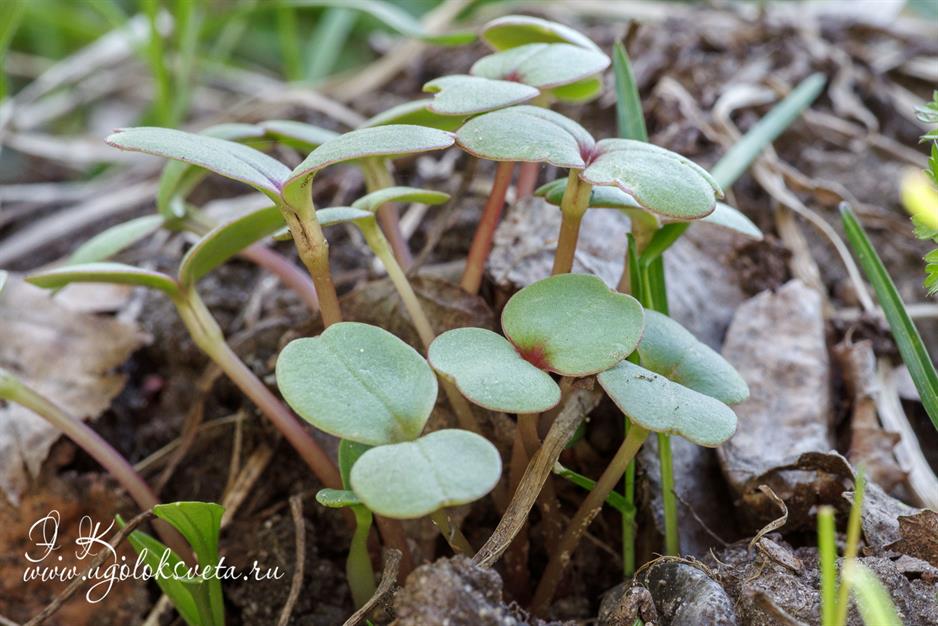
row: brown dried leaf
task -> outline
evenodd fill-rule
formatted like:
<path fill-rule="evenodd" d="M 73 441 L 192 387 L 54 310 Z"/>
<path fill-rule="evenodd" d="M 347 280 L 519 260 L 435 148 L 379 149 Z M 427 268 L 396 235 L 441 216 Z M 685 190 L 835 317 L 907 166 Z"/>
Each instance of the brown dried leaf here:
<path fill-rule="evenodd" d="M 907 516 L 900 516 L 898 520 L 901 539 L 891 544 L 886 547 L 928 562 L 934 566 L 938 567 L 938 512 L 926 509 L 916 514 Z"/>
<path fill-rule="evenodd" d="M 125 376 L 113 371 L 146 341 L 146 336 L 136 328 L 115 320 L 71 311 L 62 307 L 44 291 L 12 279 L 0 300 L 0 365 L 76 417 L 83 419 L 98 417 L 124 386 Z M 37 476 L 52 444 L 59 438 L 59 432 L 41 418 L 16 404 L 0 407 L 0 490 L 14 503 L 28 484 L 30 476 Z"/>

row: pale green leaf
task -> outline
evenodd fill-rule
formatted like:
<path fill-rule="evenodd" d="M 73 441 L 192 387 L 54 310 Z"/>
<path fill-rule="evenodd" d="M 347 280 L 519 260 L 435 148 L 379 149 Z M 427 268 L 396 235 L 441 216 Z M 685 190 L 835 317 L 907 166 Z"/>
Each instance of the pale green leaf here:
<path fill-rule="evenodd" d="M 498 18 L 487 23 L 483 28 L 480 36 L 489 46 L 496 50 L 504 50 L 532 43 L 570 43 L 590 50 L 599 51 L 599 47 L 582 33 L 562 24 L 534 17 L 523 15 L 509 15 Z"/>
<path fill-rule="evenodd" d="M 289 120 L 271 120 L 260 123 L 260 126 L 268 136 L 281 142 L 307 153 L 322 144 L 338 137 L 339 133 L 310 124 Z"/>
<path fill-rule="evenodd" d="M 619 209 L 627 212 L 637 209 L 643 210 L 636 200 L 619 188 L 607 186 L 596 186 L 592 188 L 589 203 L 589 208 L 598 208 Z M 547 183 L 536 190 L 536 195 L 541 196 L 551 204 L 559 206 L 567 187 L 567 179 L 563 178 Z"/>
<path fill-rule="evenodd" d="M 699 393 L 628 361 L 623 361 L 614 367 L 599 374 L 596 378 L 610 398 L 629 419 L 650 431 L 681 436 L 696 444 L 709 447 L 716 447 L 731 437 L 735 431 L 737 422 L 736 414 L 728 406 L 712 397 Z"/>
<path fill-rule="evenodd" d="M 538 281 L 516 293 L 504 307 L 501 320 L 504 332 L 525 360 L 540 368 L 568 376 L 587 376 L 607 369 L 628 356 L 638 345 L 643 325 L 643 308 L 633 297 L 611 290 L 598 277 L 582 274 L 562 274 Z"/>
<path fill-rule="evenodd" d="M 437 394 L 437 379 L 423 357 L 412 348 L 389 332 L 375 326 L 351 322 L 332 324 L 318 337 L 295 339 L 279 355 L 276 368 L 277 384 L 285 400 L 303 418 L 321 430 L 344 439 L 371 445 L 377 445 L 410 440 L 419 436 L 433 408 Z"/>
<path fill-rule="evenodd" d="M 666 217 L 681 219 L 699 219 L 713 212 L 717 195 L 722 197 L 722 191 L 706 171 L 687 159 L 673 152 L 639 141 L 623 139 L 604 139 L 596 145 L 596 156 L 581 174 L 582 179 L 596 186 L 616 186 L 630 195 L 645 209 Z"/>
<path fill-rule="evenodd" d="M 460 147 L 477 157 L 498 161 L 546 162 L 562 168 L 584 168 L 586 164 L 582 156 L 591 152 L 594 147 L 594 139 L 582 126 L 560 114 L 535 106 L 522 105 L 487 113 L 471 119 L 457 131 L 456 138 Z"/>
<path fill-rule="evenodd" d="M 331 226 L 344 223 L 351 223 L 360 220 L 371 220 L 375 219 L 374 213 L 366 210 L 352 207 L 329 207 L 331 208 L 317 210 L 316 215 L 317 219 L 322 227 Z"/>
<path fill-rule="evenodd" d="M 206 169 L 181 161 L 170 161 L 164 168 L 160 178 L 157 194 L 157 209 L 166 219 L 181 218 L 185 213 L 185 207 L 181 200 L 185 198 L 200 181 L 209 173 Z M 198 134 L 221 139 L 239 142 L 255 139 L 261 139 L 264 135 L 264 130 L 259 126 L 251 124 L 229 123 L 212 126 L 203 130 Z"/>
<path fill-rule="evenodd" d="M 374 213 L 383 205 L 392 202 L 413 202 L 431 205 L 437 205 L 445 202 L 451 197 L 447 193 L 418 188 L 402 186 L 394 186 L 377 190 L 360 198 L 353 203 L 352 207 Z"/>
<path fill-rule="evenodd" d="M 295 168 L 284 186 L 294 186 L 300 184 L 309 177 L 325 167 L 342 162 L 364 158 L 380 156 L 391 157 L 444 149 L 454 144 L 454 136 L 450 133 L 431 128 L 409 125 L 386 125 L 355 130 L 344 134 L 319 146 L 299 165 Z"/>
<path fill-rule="evenodd" d="M 748 386 L 736 370 L 720 354 L 701 342 L 681 325 L 669 317 L 656 311 L 646 310 L 644 332 L 638 348 L 642 366 L 700 393 L 713 397 L 727 404 L 735 404 L 743 401 L 749 397 Z"/>
<path fill-rule="evenodd" d="M 458 116 L 442 115 L 429 110 L 428 105 L 433 101 L 429 99 L 421 99 L 400 104 L 374 116 L 360 126 L 364 128 L 395 124 L 424 126 L 446 131 L 454 131 L 462 125 L 466 118 L 465 116 Z"/>
<path fill-rule="evenodd" d="M 145 153 L 177 160 L 207 169 L 231 179 L 243 182 L 273 197 L 278 197 L 283 183 L 290 175 L 289 169 L 278 161 L 259 151 L 244 145 L 223 139 L 166 128 L 140 127 L 120 130 L 109 136 L 106 141 L 110 145 L 125 150 Z"/>
<path fill-rule="evenodd" d="M 593 76 L 566 85 L 562 85 L 551 89 L 548 92 L 552 98 L 561 102 L 575 104 L 585 103 L 593 100 L 599 96 L 603 89 L 603 80 L 601 76 Z"/>
<path fill-rule="evenodd" d="M 321 505 L 330 508 L 342 508 L 360 505 L 361 501 L 352 490 L 344 490 L 324 488 L 317 492 L 315 497 L 317 502 Z"/>
<path fill-rule="evenodd" d="M 165 274 L 118 263 L 91 263 L 82 265 L 66 266 L 32 274 L 24 280 L 42 288 L 57 289 L 72 283 L 103 283 L 124 284 L 158 289 L 171 296 L 179 295 L 179 285 L 174 279 Z"/>
<path fill-rule="evenodd" d="M 716 202 L 714 211 L 700 220 L 735 232 L 756 240 L 763 240 L 763 235 L 761 231 L 747 216 L 737 209 L 722 202 Z"/>
<path fill-rule="evenodd" d="M 350 475 L 351 469 L 360 457 L 365 452 L 373 446 L 343 439 L 339 442 L 338 456 L 337 454 L 339 470 L 343 485 L 346 489 L 350 489 Z"/>
<path fill-rule="evenodd" d="M 261 209 L 252 211 L 215 227 L 195 244 L 183 258 L 178 273 L 179 281 L 183 286 L 193 285 L 210 272 L 249 246 L 277 231 L 284 226 L 284 219 L 278 207 L 271 206 Z"/>
<path fill-rule="evenodd" d="M 433 341 L 428 352 L 428 359 L 431 365 L 440 375 L 456 384 L 460 392 L 472 402 L 491 410 L 509 413 L 539 413 L 550 409 L 557 405 L 560 399 L 560 390 L 550 375 L 525 360 L 508 340 L 494 332 L 479 328 L 460 328 L 445 332 Z"/>
<path fill-rule="evenodd" d="M 70 265 L 74 265 L 104 261 L 144 239 L 161 228 L 165 221 L 162 215 L 148 215 L 116 225 L 96 235 L 79 246 L 70 256 L 66 263 Z"/>
<path fill-rule="evenodd" d="M 431 433 L 414 441 L 376 447 L 362 455 L 352 469 L 351 482 L 354 491 L 371 511 L 389 518 L 410 519 L 427 515 L 445 507 L 467 504 L 485 496 L 495 485 L 501 476 L 501 457 L 495 446 L 481 436 L 464 430 L 448 429 Z"/>
<path fill-rule="evenodd" d="M 437 94 L 427 107 L 431 112 L 451 116 L 467 116 L 516 105 L 533 99 L 541 94 L 537 88 L 517 82 L 498 80 L 477 76 L 461 75 L 453 75 L 439 78 L 425 84 L 423 90 L 428 93 Z"/>
<path fill-rule="evenodd" d="M 489 55 L 478 60 L 470 70 L 471 74 L 491 79 L 515 81 L 545 90 L 577 82 L 598 74 L 605 70 L 610 64 L 610 59 L 603 53 L 567 43 L 531 43 Z"/>
<path fill-rule="evenodd" d="M 851 561 L 844 565 L 844 583 L 850 587 L 865 626 L 901 626 L 904 625 L 896 610 L 888 591 L 872 571 L 862 564 L 856 561 Z"/>

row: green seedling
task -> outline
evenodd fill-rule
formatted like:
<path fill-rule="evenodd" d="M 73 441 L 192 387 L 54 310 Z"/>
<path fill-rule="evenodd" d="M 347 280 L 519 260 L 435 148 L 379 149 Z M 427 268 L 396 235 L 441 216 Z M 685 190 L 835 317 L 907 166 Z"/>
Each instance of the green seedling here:
<path fill-rule="evenodd" d="M 350 488 L 368 509 L 389 518 L 406 519 L 430 515 L 456 551 L 469 552 L 468 541 L 448 522 L 444 507 L 471 502 L 490 492 L 500 476 L 501 462 L 496 448 L 481 436 L 462 430 L 444 430 L 421 436 L 436 401 L 438 385 L 432 369 L 418 352 L 385 330 L 365 324 L 345 322 L 327 328 L 319 337 L 295 339 L 280 353 L 277 363 L 277 383 L 285 399 L 298 414 L 318 428 L 345 440 L 372 447 L 357 458 L 349 473 Z"/>
<path fill-rule="evenodd" d="M 224 508 L 217 504 L 205 502 L 177 502 L 169 504 L 157 505 L 152 508 L 154 515 L 173 527 L 185 538 L 195 555 L 198 569 L 190 572 L 190 568 L 179 554 L 148 534 L 138 531 L 132 532 L 128 540 L 143 562 L 154 574 L 155 581 L 188 626 L 225 626 L 224 605 L 219 567 L 220 558 L 218 545 Z M 121 527 L 125 526 L 124 520 L 118 517 L 118 522 Z M 167 563 L 161 570 L 161 562 Z M 183 572 L 193 575 L 181 576 Z"/>
<path fill-rule="evenodd" d="M 628 361 L 622 361 L 617 365 L 598 374 L 597 379 L 606 393 L 629 420 L 631 424 L 627 436 L 609 464 L 574 516 L 552 555 L 532 601 L 532 610 L 536 612 L 544 609 L 551 598 L 576 546 L 589 524 L 599 512 L 608 495 L 622 478 L 629 464 L 650 432 L 677 434 L 699 445 L 715 447 L 728 439 L 736 430 L 736 416 L 728 406 L 716 399 L 693 390 Z"/>
<path fill-rule="evenodd" d="M 146 287 L 160 291 L 170 298 L 195 343 L 259 408 L 297 450 L 316 475 L 326 486 L 338 488 L 340 484 L 338 472 L 326 454 L 296 420 L 292 414 L 247 367 L 228 346 L 217 323 L 200 298 L 196 289 L 197 282 L 209 272 L 248 245 L 274 232 L 283 225 L 282 215 L 274 206 L 264 211 L 256 212 L 217 227 L 188 251 L 182 261 L 176 278 L 157 272 L 116 263 L 101 263 L 67 266 L 32 275 L 26 279 L 39 287 L 58 288 L 74 282 L 115 283 Z"/>
<path fill-rule="evenodd" d="M 251 186 L 270 198 L 290 227 L 299 255 L 315 283 L 323 320 L 327 326 L 341 320 L 341 311 L 330 271 L 328 244 L 316 219 L 311 190 L 311 185 L 316 173 L 327 166 L 347 161 L 372 157 L 387 157 L 443 149 L 453 144 L 453 136 L 443 131 L 417 126 L 394 125 L 356 130 L 337 137 L 320 145 L 299 165 L 292 170 L 273 158 L 250 147 L 222 139 L 200 136 L 165 128 L 132 128 L 116 132 L 108 138 L 108 143 L 121 149 L 146 153 L 190 163 Z"/>
<path fill-rule="evenodd" d="M 217 222 L 187 201 L 187 197 L 208 174 L 205 169 L 180 161 L 171 161 L 166 165 L 160 178 L 157 194 L 157 214 L 138 218 L 114 226 L 100 233 L 77 248 L 66 262 L 75 265 L 106 261 L 164 228 L 171 231 L 187 231 L 202 236 L 217 226 Z M 306 151 L 338 134 L 312 126 L 286 121 L 269 121 L 260 125 L 242 124 L 222 124 L 205 129 L 202 134 L 231 141 L 245 142 L 251 145 L 260 145 L 274 139 L 289 143 L 296 137 L 302 137 Z M 295 292 L 313 313 L 319 309 L 315 288 L 307 275 L 278 253 L 260 244 L 254 244 L 240 251 L 240 255 L 277 276 L 283 284 Z"/>
<path fill-rule="evenodd" d="M 426 84 L 423 90 L 437 94 L 429 108 L 437 113 L 470 116 L 529 102 L 546 106 L 555 101 L 578 103 L 589 100 L 600 94 L 602 86 L 601 74 L 609 65 L 609 58 L 584 36 L 561 25 L 522 16 L 509 16 L 489 23 L 482 28 L 483 39 L 497 51 L 477 61 L 470 70 L 470 74 L 443 77 Z M 515 159 L 500 159 L 492 188 L 471 245 L 461 285 L 468 293 L 477 293 L 514 170 Z M 523 162 L 516 188 L 518 198 L 530 196 L 536 182 L 539 163 L 535 161 Z"/>

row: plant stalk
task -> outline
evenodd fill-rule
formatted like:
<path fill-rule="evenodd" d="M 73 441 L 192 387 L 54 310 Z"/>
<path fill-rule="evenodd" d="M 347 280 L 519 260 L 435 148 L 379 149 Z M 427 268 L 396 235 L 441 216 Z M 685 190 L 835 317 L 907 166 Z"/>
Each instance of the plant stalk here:
<path fill-rule="evenodd" d="M 336 466 L 285 405 L 276 398 L 269 390 L 238 357 L 226 343 L 221 330 L 194 289 L 174 301 L 183 321 L 195 342 L 273 424 L 296 450 L 321 482 L 328 488 L 342 489 L 342 483 Z"/>
<path fill-rule="evenodd" d="M 239 255 L 268 271 L 279 279 L 283 285 L 297 294 L 311 312 L 319 313 L 319 302 L 315 286 L 310 277 L 285 257 L 273 250 L 260 244 L 255 244 L 243 250 Z"/>
<path fill-rule="evenodd" d="M 358 224 L 368 245 L 383 264 L 409 315 L 417 331 L 425 350 L 428 350 L 436 335 L 424 310 L 405 273 L 397 261 L 388 241 L 374 220 L 359 220 Z M 481 428 L 470 405 L 452 383 L 440 377 L 440 383 L 459 421 L 461 428 L 477 433 L 481 433 Z"/>
<path fill-rule="evenodd" d="M 680 543 L 679 528 L 677 522 L 678 516 L 673 467 L 673 461 L 670 436 L 659 432 L 657 436 L 659 451 L 661 487 L 666 528 L 665 541 L 665 551 L 667 556 L 677 556 L 680 552 Z"/>
<path fill-rule="evenodd" d="M 563 525 L 561 520 L 559 503 L 550 477 L 547 478 L 538 496 L 538 503 L 544 523 L 545 540 L 547 545 L 555 545 L 561 535 Z M 533 458 L 542 445 L 537 429 L 540 418 L 540 414 L 518 414 L 518 427 L 520 431 L 527 458 Z"/>
<path fill-rule="evenodd" d="M 372 512 L 364 506 L 352 506 L 356 522 L 356 527 L 351 540 L 346 566 L 346 573 L 355 606 L 359 608 L 368 602 L 375 592 L 376 588 L 374 571 L 368 549 L 368 540 L 373 518 Z"/>
<path fill-rule="evenodd" d="M 531 611 L 536 614 L 542 613 L 551 599 L 576 547 L 591 522 L 600 511 L 607 496 L 615 487 L 625 472 L 630 460 L 635 456 L 650 432 L 634 423 L 619 449 L 597 482 L 595 487 L 587 496 L 574 516 L 553 552 L 532 601 Z"/>
<path fill-rule="evenodd" d="M 864 471 L 861 465 L 857 472 L 854 487 L 854 499 L 848 519 L 846 543 L 844 551 L 842 570 L 855 562 L 858 552 L 862 518 L 863 499 L 865 488 L 865 478 Z M 849 586 L 842 581 L 839 587 L 836 608 L 836 614 L 834 626 L 842 626 L 846 624 L 849 605 L 848 598 Z"/>
<path fill-rule="evenodd" d="M 579 170 L 571 169 L 568 178 L 567 186 L 561 202 L 562 221 L 552 271 L 552 275 L 567 273 L 571 272 L 573 265 L 581 221 L 588 207 L 592 186 L 579 178 Z"/>
<path fill-rule="evenodd" d="M 829 506 L 820 506 L 817 513 L 819 565 L 820 569 L 821 615 L 821 626 L 834 626 L 836 618 L 837 596 L 837 584 L 835 532 L 834 513 L 833 508 Z"/>
<path fill-rule="evenodd" d="M 429 515 L 432 521 L 440 531 L 446 541 L 457 554 L 468 556 L 473 555 L 473 548 L 459 528 L 451 523 L 446 509 L 441 509 Z"/>
<path fill-rule="evenodd" d="M 399 263 L 404 269 L 408 269 L 413 263 L 413 256 L 408 243 L 401 229 L 398 208 L 394 203 L 386 203 L 377 209 L 377 219 Z M 363 167 L 365 178 L 366 188 L 369 193 L 393 186 L 394 182 L 385 159 L 378 157 L 365 160 Z"/>
<path fill-rule="evenodd" d="M 34 390 L 17 378 L 0 369 L 0 398 L 16 403 L 39 415 L 67 437 L 98 462 L 128 493 L 142 511 L 149 511 L 161 503 L 156 495 L 145 481 L 125 458 L 95 431 L 82 421 L 70 415 L 60 407 Z M 154 522 L 154 527 L 164 543 L 180 555 L 192 555 L 188 545 L 177 532 L 167 524 Z"/>
<path fill-rule="evenodd" d="M 486 262 L 491 250 L 495 232 L 500 220 L 508 188 L 511 182 L 515 163 L 510 161 L 505 161 L 498 164 L 493 185 L 476 229 L 467 258 L 465 269 L 460 283 L 463 290 L 471 294 L 477 294 L 480 288 L 485 269 Z"/>
<path fill-rule="evenodd" d="M 342 315 L 335 287 L 331 275 L 329 257 L 329 245 L 317 220 L 310 199 L 309 204 L 310 210 L 298 214 L 288 207 L 283 210 L 284 217 L 289 227 L 300 257 L 310 274 L 315 285 L 322 317 L 325 328 L 342 320 Z"/>
<path fill-rule="evenodd" d="M 539 174 L 541 164 L 537 162 L 523 162 L 520 164 L 518 176 L 515 187 L 515 195 L 516 201 L 533 196 Z"/>

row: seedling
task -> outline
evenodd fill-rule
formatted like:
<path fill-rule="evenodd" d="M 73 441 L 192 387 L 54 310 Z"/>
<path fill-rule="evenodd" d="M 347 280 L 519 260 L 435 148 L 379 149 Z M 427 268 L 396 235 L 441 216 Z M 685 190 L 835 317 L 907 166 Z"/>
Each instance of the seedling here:
<path fill-rule="evenodd" d="M 496 52 L 477 61 L 470 70 L 470 74 L 442 77 L 426 84 L 423 90 L 437 94 L 429 109 L 437 113 L 470 116 L 529 102 L 546 106 L 554 101 L 579 102 L 590 100 L 600 93 L 602 86 L 601 74 L 609 65 L 609 58 L 584 36 L 561 25 L 522 16 L 510 16 L 488 23 L 482 30 L 482 37 Z M 461 285 L 468 293 L 477 293 L 514 169 L 515 159 L 500 159 L 494 183 L 472 242 Z M 518 198 L 530 196 L 537 179 L 538 161 L 523 162 L 516 189 Z"/>
<path fill-rule="evenodd" d="M 190 572 L 189 568 L 179 554 L 152 537 L 140 531 L 134 531 L 128 539 L 134 549 L 153 573 L 155 581 L 188 626 L 225 626 L 225 615 L 219 567 L 220 558 L 218 545 L 224 508 L 217 504 L 205 502 L 176 502 L 169 504 L 154 506 L 152 510 L 156 517 L 174 527 L 188 542 L 196 556 L 198 575 L 183 578 L 179 577 L 181 572 Z M 118 516 L 118 523 L 123 527 L 125 522 Z M 169 575 L 160 575 L 163 570 Z M 166 566 L 160 567 L 165 560 Z"/>
<path fill-rule="evenodd" d="M 226 343 L 222 331 L 200 298 L 195 287 L 198 280 L 249 244 L 274 232 L 284 224 L 280 213 L 274 206 L 264 211 L 256 212 L 217 227 L 188 252 L 182 261 L 176 278 L 157 272 L 116 263 L 101 263 L 67 266 L 32 275 L 26 279 L 39 287 L 58 288 L 74 282 L 111 283 L 128 284 L 156 289 L 168 296 L 176 307 L 193 340 L 259 408 L 297 450 L 319 479 L 327 486 L 337 487 L 341 484 L 334 464 L 286 408 L 236 355 Z"/>
<path fill-rule="evenodd" d="M 448 522 L 445 507 L 471 502 L 490 492 L 501 474 L 501 463 L 497 448 L 480 436 L 464 430 L 444 430 L 420 436 L 436 401 L 438 385 L 432 370 L 422 356 L 398 338 L 379 327 L 345 321 L 327 328 L 319 337 L 295 339 L 277 357 L 277 383 L 285 399 L 298 414 L 318 428 L 347 441 L 374 447 L 361 454 L 351 467 L 348 481 L 353 492 L 367 509 L 390 518 L 407 519 L 430 515 L 455 550 L 469 553 L 468 541 Z"/>
<path fill-rule="evenodd" d="M 322 144 L 292 171 L 277 160 L 250 147 L 222 139 L 200 136 L 166 128 L 132 128 L 116 132 L 108 138 L 108 143 L 121 149 L 148 153 L 193 164 L 249 185 L 271 198 L 292 232 L 297 249 L 315 284 L 324 322 L 327 326 L 341 320 L 341 312 L 329 268 L 328 244 L 316 219 L 310 186 L 316 173 L 327 166 L 351 160 L 382 156 L 393 156 L 442 149 L 451 146 L 454 138 L 444 131 L 416 126 L 395 125 L 363 129 L 344 134 Z"/>

